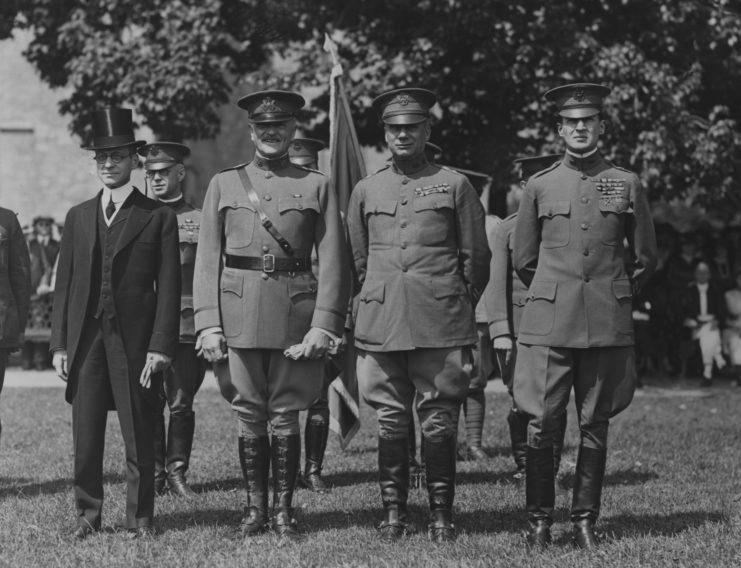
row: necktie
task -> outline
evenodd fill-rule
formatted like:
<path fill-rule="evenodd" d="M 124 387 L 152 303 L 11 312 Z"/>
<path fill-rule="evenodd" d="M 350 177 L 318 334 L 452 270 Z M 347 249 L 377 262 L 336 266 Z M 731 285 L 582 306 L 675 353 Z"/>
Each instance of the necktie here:
<path fill-rule="evenodd" d="M 113 200 L 111 196 L 105 210 L 106 218 L 108 220 L 110 220 L 115 212 L 116 208 Z"/>

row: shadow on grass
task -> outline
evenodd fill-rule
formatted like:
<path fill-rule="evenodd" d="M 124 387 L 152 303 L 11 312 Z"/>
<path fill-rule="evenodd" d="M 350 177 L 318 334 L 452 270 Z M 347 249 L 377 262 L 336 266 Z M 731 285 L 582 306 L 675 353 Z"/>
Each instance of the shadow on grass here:
<path fill-rule="evenodd" d="M 725 517 L 721 511 L 687 511 L 667 514 L 632 515 L 626 514 L 605 518 L 598 522 L 597 528 L 611 538 L 618 540 L 652 535 L 657 536 L 672 536 L 698 527 L 707 523 L 724 523 Z"/>
<path fill-rule="evenodd" d="M 182 511 L 165 513 L 158 513 L 156 519 L 157 528 L 158 532 L 163 533 L 175 530 L 182 530 L 191 527 L 207 525 L 212 526 L 233 527 L 236 531 L 239 527 L 242 515 L 242 506 L 235 504 L 235 508 L 199 508 L 186 511 Z"/>
<path fill-rule="evenodd" d="M 239 490 L 244 487 L 244 481 L 242 477 L 232 477 L 234 478 L 219 479 L 203 483 L 194 483 L 190 484 L 191 488 L 197 493 L 200 494 L 215 491 L 230 491 Z"/>
<path fill-rule="evenodd" d="M 658 474 L 652 471 L 636 471 L 629 469 L 610 472 L 605 476 L 604 485 L 641 485 L 659 478 Z M 574 473 L 570 472 L 564 474 L 561 478 L 561 484 L 567 488 L 572 488 L 574 484 Z"/>
<path fill-rule="evenodd" d="M 355 485 L 363 483 L 370 483 L 378 481 L 378 471 L 376 470 L 368 471 L 370 470 L 362 471 L 355 470 L 322 475 L 322 477 L 327 485 L 331 487 L 342 487 Z"/>
<path fill-rule="evenodd" d="M 455 513 L 454 521 L 459 531 L 471 534 L 514 533 L 521 533 L 525 527 L 526 521 L 526 516 L 522 508 L 508 509 L 484 510 L 460 510 Z"/>
<path fill-rule="evenodd" d="M 38 483 L 26 478 L 0 478 L 0 499 L 8 497 L 16 497 L 21 495 L 27 497 L 31 497 L 54 494 L 70 490 L 72 483 L 72 479 L 59 479 Z"/>

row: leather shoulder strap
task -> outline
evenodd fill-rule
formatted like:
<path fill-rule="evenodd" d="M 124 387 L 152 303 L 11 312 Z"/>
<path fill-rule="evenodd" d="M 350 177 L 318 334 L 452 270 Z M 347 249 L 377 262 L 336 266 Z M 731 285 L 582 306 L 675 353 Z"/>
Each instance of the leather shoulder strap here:
<path fill-rule="evenodd" d="M 290 244 L 276 228 L 261 206 L 259 197 L 255 191 L 244 167 L 242 167 L 237 170 L 242 184 L 246 192 L 258 215 L 263 226 L 279 245 L 284 252 L 289 256 L 293 256 L 294 251 Z"/>

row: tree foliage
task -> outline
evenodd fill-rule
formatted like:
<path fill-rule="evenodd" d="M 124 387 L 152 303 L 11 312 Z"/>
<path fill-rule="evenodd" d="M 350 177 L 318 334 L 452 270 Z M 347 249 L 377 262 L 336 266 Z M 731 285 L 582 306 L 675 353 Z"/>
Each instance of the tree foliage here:
<path fill-rule="evenodd" d="M 736 101 L 741 88 L 741 18 L 732 0 L 566 0 L 511 2 L 500 0 L 170 0 L 26 0 L 18 20 L 34 29 L 34 39 L 26 54 L 52 86 L 72 85 L 72 94 L 62 102 L 62 111 L 72 116 L 74 131 L 84 133 L 87 112 L 98 105 L 128 103 L 157 133 L 178 138 L 212 136 L 219 128 L 217 108 L 228 99 L 236 80 L 248 78 L 273 87 L 304 88 L 315 96 L 304 118 L 310 134 L 326 137 L 330 64 L 320 48 L 326 31 L 339 43 L 361 143 L 377 145 L 383 136 L 370 104 L 374 95 L 388 88 L 409 85 L 425 86 L 437 92 L 440 102 L 432 137 L 446 150 L 445 161 L 490 173 L 499 184 L 511 181 L 511 161 L 515 156 L 559 150 L 553 107 L 542 100 L 543 91 L 568 81 L 602 82 L 614 87 L 604 112 L 609 125 L 603 148 L 617 163 L 640 172 L 655 198 L 692 195 L 705 204 L 738 203 L 738 182 L 741 166 L 741 108 Z"/>

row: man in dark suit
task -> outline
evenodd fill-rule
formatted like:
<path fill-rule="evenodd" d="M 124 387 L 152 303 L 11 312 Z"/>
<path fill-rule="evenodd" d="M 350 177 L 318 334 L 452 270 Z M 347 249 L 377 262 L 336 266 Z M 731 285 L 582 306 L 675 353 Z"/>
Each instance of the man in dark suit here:
<path fill-rule="evenodd" d="M 681 305 L 684 330 L 680 351 L 680 356 L 682 364 L 682 376 L 686 374 L 687 362 L 698 346 L 702 354 L 703 372 L 701 383 L 702 388 L 712 386 L 712 375 L 714 363 L 720 370 L 726 365 L 721 353 L 721 338 L 719 327 L 723 324 L 726 317 L 726 307 L 723 289 L 711 280 L 711 270 L 708 262 L 701 260 L 696 263 L 694 270 L 694 280 L 684 291 Z"/>
<path fill-rule="evenodd" d="M 6 366 L 10 352 L 19 346 L 21 336 L 27 317 L 31 293 L 30 270 L 30 263 L 28 251 L 23 233 L 15 213 L 7 209 L 0 207 L 0 391 L 2 391 Z"/>
<path fill-rule="evenodd" d="M 131 173 L 138 163 L 135 149 L 144 142 L 134 140 L 131 111 L 127 109 L 108 109 L 93 113 L 94 142 L 88 149 L 94 151 L 98 176 L 104 186 L 97 196 L 76 206 L 67 213 L 60 252 L 54 300 L 51 345 L 54 367 L 61 378 L 67 382 L 66 400 L 73 405 L 74 487 L 78 518 L 75 538 L 84 538 L 100 528 L 103 498 L 102 469 L 107 411 L 117 410 L 124 442 L 127 466 L 126 527 L 132 537 L 151 535 L 154 507 L 154 452 L 152 436 L 161 376 L 177 350 L 180 306 L 180 271 L 177 220 L 171 209 L 145 197 L 130 182 Z"/>
<path fill-rule="evenodd" d="M 28 247 L 31 265 L 31 288 L 33 292 L 28 327 L 34 330 L 42 330 L 47 333 L 49 329 L 49 316 L 51 308 L 51 295 L 54 289 L 50 286 L 54 266 L 60 245 L 58 241 L 53 238 L 51 231 L 54 221 L 51 217 L 39 216 L 33 219 L 33 233 L 28 242 Z M 27 338 L 22 349 L 22 365 L 24 369 L 30 369 L 45 370 L 48 366 L 49 358 L 49 344 L 47 340 L 37 339 L 33 341 Z"/>

